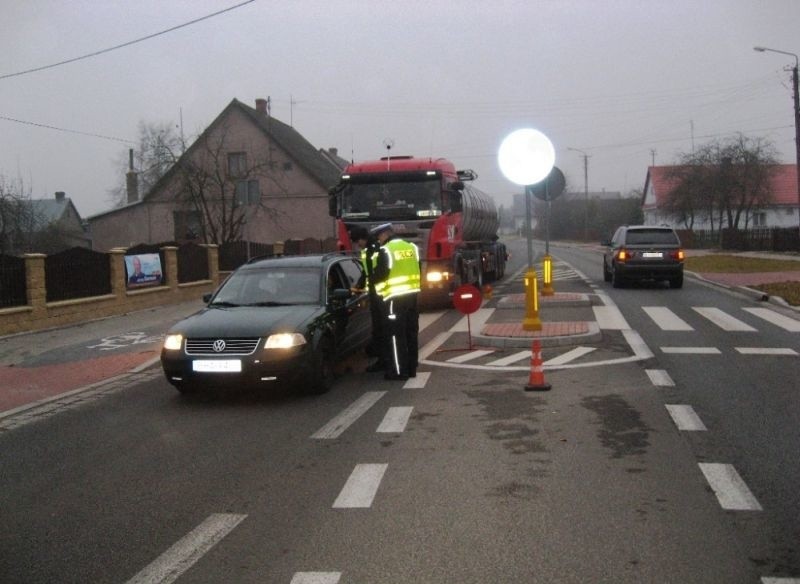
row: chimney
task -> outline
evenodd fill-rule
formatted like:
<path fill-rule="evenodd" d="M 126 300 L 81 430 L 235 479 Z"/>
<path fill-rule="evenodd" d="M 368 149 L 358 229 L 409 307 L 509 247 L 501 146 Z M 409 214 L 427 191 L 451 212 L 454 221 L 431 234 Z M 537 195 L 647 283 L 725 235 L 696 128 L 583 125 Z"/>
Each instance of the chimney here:
<path fill-rule="evenodd" d="M 255 101 L 256 110 L 260 113 L 267 115 L 267 100 L 263 98 L 257 98 Z"/>
<path fill-rule="evenodd" d="M 63 191 L 59 191 L 55 192 L 55 197 L 56 201 L 61 202 L 65 201 L 65 192 Z"/>
<path fill-rule="evenodd" d="M 338 156 L 338 148 L 330 147 L 329 146 L 328 151 L 331 155 L 335 157 Z"/>
<path fill-rule="evenodd" d="M 129 170 L 126 174 L 127 205 L 137 202 L 139 197 L 138 192 L 138 175 L 134 170 L 134 150 L 129 148 Z"/>

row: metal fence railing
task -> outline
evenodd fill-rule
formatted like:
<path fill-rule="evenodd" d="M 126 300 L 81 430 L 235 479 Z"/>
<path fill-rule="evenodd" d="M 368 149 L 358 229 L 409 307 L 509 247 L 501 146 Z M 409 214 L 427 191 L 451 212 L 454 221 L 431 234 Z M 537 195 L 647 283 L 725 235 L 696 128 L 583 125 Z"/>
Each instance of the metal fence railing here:
<path fill-rule="evenodd" d="M 721 230 L 678 230 L 683 247 L 693 249 L 716 249 L 742 251 L 772 251 L 779 252 L 800 250 L 800 232 L 797 227 L 787 228 L 764 228 L 742 229 L 738 230 L 726 228 Z"/>
<path fill-rule="evenodd" d="M 233 241 L 221 244 L 218 249 L 218 262 L 220 271 L 232 271 L 247 262 L 249 258 L 260 257 L 271 257 L 275 255 L 274 245 L 254 242 L 240 241 Z"/>
<path fill-rule="evenodd" d="M 18 306 L 23 306 L 27 304 L 26 278 L 25 262 L 24 258 L 0 254 L 0 308 L 8 308 Z"/>
<path fill-rule="evenodd" d="M 46 298 L 48 302 L 103 295 L 111 293 L 110 260 L 107 254 L 80 247 L 76 247 L 45 257 Z"/>

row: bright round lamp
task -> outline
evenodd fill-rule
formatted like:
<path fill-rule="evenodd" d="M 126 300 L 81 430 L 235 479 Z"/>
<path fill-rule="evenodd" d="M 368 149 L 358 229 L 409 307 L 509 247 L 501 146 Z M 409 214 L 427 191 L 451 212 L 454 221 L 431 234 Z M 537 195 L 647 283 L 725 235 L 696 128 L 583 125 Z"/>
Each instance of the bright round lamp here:
<path fill-rule="evenodd" d="M 552 169 L 555 163 L 555 150 L 549 139 L 542 133 L 534 129 L 521 129 L 513 132 L 503 140 L 498 153 L 498 162 L 501 170 L 507 179 L 518 185 L 533 185 L 545 179 Z"/>

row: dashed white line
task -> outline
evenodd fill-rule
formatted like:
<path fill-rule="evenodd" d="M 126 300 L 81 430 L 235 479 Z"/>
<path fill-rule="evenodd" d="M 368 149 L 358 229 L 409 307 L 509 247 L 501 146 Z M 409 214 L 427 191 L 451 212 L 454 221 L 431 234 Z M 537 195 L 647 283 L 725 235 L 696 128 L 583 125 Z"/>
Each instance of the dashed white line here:
<path fill-rule="evenodd" d="M 607 306 L 592 306 L 594 314 L 599 327 L 604 330 L 628 330 L 630 327 L 621 312 L 617 306 L 605 305 Z"/>
<path fill-rule="evenodd" d="M 646 373 L 650 379 L 651 383 L 656 386 L 669 387 L 676 385 L 669 375 L 666 370 L 654 370 L 646 370 Z"/>
<path fill-rule="evenodd" d="M 728 464 L 708 463 L 699 463 L 700 468 L 722 507 L 727 510 L 758 511 L 763 509 L 733 466 Z"/>
<path fill-rule="evenodd" d="M 129 584 L 168 584 L 175 581 L 207 552 L 220 541 L 248 516 L 244 515 L 232 514 L 215 514 L 210 516 L 201 524 L 171 547 L 152 563 L 126 583 Z"/>
<path fill-rule="evenodd" d="M 742 309 L 789 332 L 800 332 L 800 321 L 784 316 L 772 310 L 765 308 L 744 308 Z"/>
<path fill-rule="evenodd" d="M 746 355 L 766 355 L 789 356 L 797 356 L 798 354 L 795 350 L 788 348 L 769 348 L 747 347 L 736 347 L 735 350 L 741 354 Z"/>
<path fill-rule="evenodd" d="M 707 428 L 691 406 L 687 405 L 676 405 L 670 404 L 665 406 L 679 430 L 684 431 L 707 431 Z"/>
<path fill-rule="evenodd" d="M 431 372 L 418 372 L 416 377 L 408 379 L 404 385 L 402 389 L 421 389 L 425 387 L 431 375 Z"/>
<path fill-rule="evenodd" d="M 310 437 L 314 439 L 333 439 L 339 436 L 362 415 L 367 411 L 382 397 L 386 394 L 386 390 L 377 392 L 367 392 Z"/>
<path fill-rule="evenodd" d="M 457 356 L 447 360 L 448 362 L 453 363 L 463 363 L 480 358 L 481 357 L 490 354 L 494 352 L 493 350 L 476 350 L 468 353 Z"/>
<path fill-rule="evenodd" d="M 298 572 L 293 577 L 290 584 L 337 584 L 342 576 L 342 572 Z"/>
<path fill-rule="evenodd" d="M 506 357 L 492 361 L 486 364 L 487 366 L 498 367 L 503 367 L 521 361 L 525 359 L 530 359 L 532 354 L 530 350 L 526 350 L 524 351 L 520 351 Z"/>
<path fill-rule="evenodd" d="M 384 418 L 375 432 L 382 433 L 400 433 L 404 431 L 414 407 L 391 407 L 388 410 Z"/>
<path fill-rule="evenodd" d="M 357 464 L 333 505 L 333 508 L 367 508 L 371 506 L 388 464 Z"/>
<path fill-rule="evenodd" d="M 643 306 L 642 309 L 655 323 L 660 328 L 665 331 L 690 331 L 694 330 L 692 326 L 678 316 L 668 308 L 664 307 Z"/>
<path fill-rule="evenodd" d="M 587 354 L 593 352 L 596 348 L 586 347 L 577 347 L 563 354 L 548 360 L 542 365 L 549 366 L 553 366 L 566 364 Z"/>
<path fill-rule="evenodd" d="M 726 331 L 733 332 L 756 332 L 755 328 L 732 316 L 715 307 L 693 307 L 694 310 L 717 326 Z"/>
<path fill-rule="evenodd" d="M 662 352 L 670 354 L 721 354 L 719 349 L 712 347 L 661 347 Z"/>
<path fill-rule="evenodd" d="M 800 584 L 800 578 L 773 577 L 762 577 L 761 580 L 762 584 Z"/>

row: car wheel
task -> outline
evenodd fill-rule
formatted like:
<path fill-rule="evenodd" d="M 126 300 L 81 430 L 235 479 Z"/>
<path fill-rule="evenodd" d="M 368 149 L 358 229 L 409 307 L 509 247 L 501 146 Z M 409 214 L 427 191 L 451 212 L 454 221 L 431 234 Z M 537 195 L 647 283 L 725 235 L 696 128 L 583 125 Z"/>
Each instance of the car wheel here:
<path fill-rule="evenodd" d="M 611 282 L 612 278 L 612 275 L 607 266 L 605 260 L 603 260 L 603 273 L 604 281 L 607 282 Z"/>
<path fill-rule="evenodd" d="M 320 349 L 314 373 L 314 377 L 309 391 L 314 394 L 323 394 L 329 391 L 332 387 L 335 380 L 333 353 L 332 349 L 329 344 L 324 344 Z"/>
<path fill-rule="evenodd" d="M 620 288 L 624 286 L 624 281 L 622 277 L 618 273 L 618 272 L 615 268 L 611 275 L 612 286 L 615 288 Z"/>
<path fill-rule="evenodd" d="M 683 274 L 669 280 L 670 286 L 672 288 L 679 289 L 683 287 Z"/>

